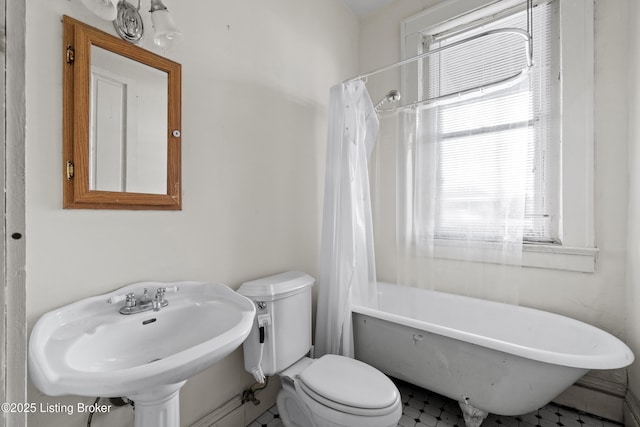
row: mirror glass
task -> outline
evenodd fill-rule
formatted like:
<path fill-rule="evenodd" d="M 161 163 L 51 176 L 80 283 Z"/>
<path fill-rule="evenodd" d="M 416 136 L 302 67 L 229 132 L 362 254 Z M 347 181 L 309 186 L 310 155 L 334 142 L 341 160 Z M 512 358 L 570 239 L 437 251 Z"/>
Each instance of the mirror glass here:
<path fill-rule="evenodd" d="M 64 208 L 87 209 L 132 209 L 181 210 L 181 65 L 168 59 L 69 17 L 63 17 L 64 30 L 63 83 L 63 202 Z"/>
<path fill-rule="evenodd" d="M 167 192 L 167 92 L 167 73 L 118 55 L 96 46 L 91 46 L 90 134 L 89 189 L 94 190 L 163 194 Z"/>

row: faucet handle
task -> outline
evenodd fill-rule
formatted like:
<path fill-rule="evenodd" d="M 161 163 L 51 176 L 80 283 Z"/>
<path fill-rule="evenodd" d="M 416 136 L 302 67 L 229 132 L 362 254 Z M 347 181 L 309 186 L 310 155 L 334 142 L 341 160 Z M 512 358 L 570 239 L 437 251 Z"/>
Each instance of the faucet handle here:
<path fill-rule="evenodd" d="M 122 294 L 118 295 L 115 295 L 109 298 L 108 298 L 106 302 L 109 304 L 116 304 L 125 301 L 127 298 L 127 294 Z"/>
<path fill-rule="evenodd" d="M 168 287 L 163 288 L 165 293 L 174 293 L 179 291 L 179 287 L 177 285 L 173 285 Z"/>
<path fill-rule="evenodd" d="M 161 287 L 157 288 L 156 293 L 156 297 L 160 296 L 164 296 L 165 293 L 174 293 L 179 291 L 179 287 L 176 285 L 172 285 L 174 286 L 165 287 Z"/>
<path fill-rule="evenodd" d="M 126 296 L 126 307 L 134 307 L 136 304 L 136 297 L 134 293 L 128 293 Z"/>

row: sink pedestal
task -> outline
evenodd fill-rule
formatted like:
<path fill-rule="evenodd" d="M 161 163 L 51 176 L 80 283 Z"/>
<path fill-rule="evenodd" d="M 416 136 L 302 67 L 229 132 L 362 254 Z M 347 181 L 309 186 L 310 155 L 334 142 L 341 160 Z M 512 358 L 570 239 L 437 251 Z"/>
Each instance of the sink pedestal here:
<path fill-rule="evenodd" d="M 180 427 L 179 404 L 179 393 L 180 389 L 186 382 L 186 380 L 179 383 L 162 386 L 149 391 L 127 397 L 135 403 L 134 422 L 135 427 Z"/>

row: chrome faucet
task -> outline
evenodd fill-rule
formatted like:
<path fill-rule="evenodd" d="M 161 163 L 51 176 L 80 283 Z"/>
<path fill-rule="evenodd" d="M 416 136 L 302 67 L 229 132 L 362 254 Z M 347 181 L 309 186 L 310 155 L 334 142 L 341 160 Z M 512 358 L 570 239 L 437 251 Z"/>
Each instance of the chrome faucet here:
<path fill-rule="evenodd" d="M 113 304 L 125 301 L 125 305 L 120 308 L 119 312 L 124 315 L 134 314 L 151 310 L 158 311 L 169 304 L 169 301 L 165 299 L 165 294 L 168 292 L 177 292 L 179 289 L 176 285 L 168 287 L 161 287 L 156 289 L 155 297 L 152 300 L 149 296 L 147 287 L 145 288 L 142 296 L 137 300 L 135 293 L 128 293 L 125 295 L 117 295 L 112 297 L 107 300 L 107 303 Z"/>

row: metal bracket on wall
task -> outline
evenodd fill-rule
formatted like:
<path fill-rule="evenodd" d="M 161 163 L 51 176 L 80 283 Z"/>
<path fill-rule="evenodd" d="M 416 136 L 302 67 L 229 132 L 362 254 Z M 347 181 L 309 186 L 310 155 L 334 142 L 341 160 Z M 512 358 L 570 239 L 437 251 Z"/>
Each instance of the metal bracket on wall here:
<path fill-rule="evenodd" d="M 74 176 L 74 165 L 72 161 L 68 160 L 66 162 L 66 174 L 67 180 L 71 180 Z"/>
<path fill-rule="evenodd" d="M 66 51 L 66 61 L 68 64 L 72 64 L 74 62 L 75 58 L 75 52 L 74 48 L 70 45 L 68 45 Z"/>

